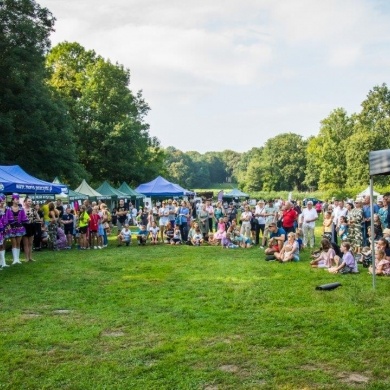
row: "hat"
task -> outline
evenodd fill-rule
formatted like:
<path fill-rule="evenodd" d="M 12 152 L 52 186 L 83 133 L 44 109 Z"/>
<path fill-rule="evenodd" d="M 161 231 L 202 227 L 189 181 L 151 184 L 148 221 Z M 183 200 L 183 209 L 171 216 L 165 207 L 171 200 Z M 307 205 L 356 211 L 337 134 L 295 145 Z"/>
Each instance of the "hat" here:
<path fill-rule="evenodd" d="M 20 198 L 19 195 L 20 194 L 14 193 L 12 195 L 12 200 L 15 199 L 19 199 Z"/>
<path fill-rule="evenodd" d="M 4 194 L 0 194 L 0 202 L 4 202 L 6 198 Z"/>
<path fill-rule="evenodd" d="M 387 234 L 390 235 L 390 229 L 389 228 L 385 228 L 383 231 L 383 234 Z"/>
<path fill-rule="evenodd" d="M 262 199 L 257 202 L 259 203 L 265 203 L 264 200 L 263 201 Z"/>
<path fill-rule="evenodd" d="M 383 196 L 381 195 L 380 194 L 377 198 L 377 202 L 383 202 Z"/>
<path fill-rule="evenodd" d="M 355 200 L 355 203 L 362 203 L 363 199 L 361 197 L 357 197 Z"/>

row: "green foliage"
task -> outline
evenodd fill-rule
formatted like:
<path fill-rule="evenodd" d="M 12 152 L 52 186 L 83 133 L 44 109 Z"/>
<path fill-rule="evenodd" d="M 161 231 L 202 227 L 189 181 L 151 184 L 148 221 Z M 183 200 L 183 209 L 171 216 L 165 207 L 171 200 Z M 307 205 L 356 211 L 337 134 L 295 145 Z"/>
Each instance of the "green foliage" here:
<path fill-rule="evenodd" d="M 96 183 L 110 177 L 111 182 L 120 182 L 124 180 L 130 183 L 137 183 L 151 179 L 162 172 L 165 155 L 160 148 L 158 139 L 149 137 L 149 125 L 143 121 L 149 110 L 149 106 L 144 100 L 140 91 L 135 95 L 129 90 L 130 76 L 130 71 L 119 64 L 113 64 L 99 56 L 93 51 L 87 51 L 80 44 L 64 42 L 58 45 L 47 55 L 47 66 L 50 72 L 49 84 L 61 94 L 69 109 L 75 128 L 74 136 L 77 140 L 79 158 Z"/>
<path fill-rule="evenodd" d="M 5 0 L 0 3 L 0 125 L 1 130 L 0 159 L 5 164 L 19 164 L 34 174 L 46 179 L 52 180 L 56 175 L 66 176 L 71 180 L 77 180 L 84 172 L 76 157 L 72 124 L 67 116 L 66 108 L 55 91 L 47 87 L 44 80 L 45 76 L 44 56 L 50 45 L 49 35 L 53 28 L 55 19 L 47 9 L 39 6 L 35 1 L 29 0 L 18 1 L 14 0 Z"/>

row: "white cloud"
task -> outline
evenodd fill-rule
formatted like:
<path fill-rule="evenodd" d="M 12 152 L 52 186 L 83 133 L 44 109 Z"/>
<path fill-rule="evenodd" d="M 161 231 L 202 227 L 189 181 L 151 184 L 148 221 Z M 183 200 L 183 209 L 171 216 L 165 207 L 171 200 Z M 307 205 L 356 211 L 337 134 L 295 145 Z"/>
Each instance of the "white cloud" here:
<path fill-rule="evenodd" d="M 230 134 L 245 134 L 244 140 L 235 146 L 249 149 L 256 140 L 271 137 L 277 132 L 294 131 L 305 133 L 318 130 L 320 121 L 335 107 L 359 108 L 358 96 L 365 96 L 370 88 L 387 81 L 390 58 L 389 41 L 390 31 L 389 14 L 384 11 L 380 0 L 297 0 L 281 1 L 259 0 L 169 0 L 112 0 L 108 2 L 85 0 L 39 0 L 40 4 L 48 7 L 58 19 L 53 40 L 54 44 L 64 40 L 75 41 L 105 57 L 118 62 L 131 69 L 131 86 L 133 90 L 143 89 L 145 97 L 153 109 L 150 115 L 151 134 L 160 137 L 165 147 L 179 141 L 177 134 L 184 129 L 196 134 L 199 151 L 219 146 L 221 139 L 230 139 Z M 202 144 L 202 137 L 213 137 L 214 142 Z M 180 137 L 180 143 L 184 145 L 192 137 Z M 181 146 L 185 151 L 192 148 Z"/>

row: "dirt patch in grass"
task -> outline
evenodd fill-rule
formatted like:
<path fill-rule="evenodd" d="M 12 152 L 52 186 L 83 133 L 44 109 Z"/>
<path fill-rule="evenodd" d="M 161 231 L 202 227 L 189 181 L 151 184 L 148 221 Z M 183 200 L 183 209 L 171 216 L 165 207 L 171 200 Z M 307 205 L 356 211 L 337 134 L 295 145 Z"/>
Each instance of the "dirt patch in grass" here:
<path fill-rule="evenodd" d="M 235 365 L 224 365 L 219 367 L 219 370 L 226 372 L 235 373 L 239 372 L 239 367 Z"/>
<path fill-rule="evenodd" d="M 73 311 L 72 310 L 64 309 L 56 309 L 58 310 L 53 310 L 53 313 L 56 314 L 62 314 L 60 315 L 65 314 L 63 315 L 68 314 L 69 314 Z"/>
<path fill-rule="evenodd" d="M 126 334 L 122 331 L 118 330 L 108 330 L 101 333 L 101 336 L 106 337 L 122 337 Z"/>
<path fill-rule="evenodd" d="M 31 319 L 36 318 L 41 316 L 41 314 L 32 312 L 26 312 L 21 315 L 22 318 L 27 319 Z"/>
<path fill-rule="evenodd" d="M 339 377 L 341 381 L 342 382 L 350 384 L 366 384 L 369 382 L 370 378 L 366 376 L 359 373 L 341 373 L 339 376 Z"/>
<path fill-rule="evenodd" d="M 205 390 L 217 390 L 219 389 L 218 385 L 207 385 L 202 389 Z"/>

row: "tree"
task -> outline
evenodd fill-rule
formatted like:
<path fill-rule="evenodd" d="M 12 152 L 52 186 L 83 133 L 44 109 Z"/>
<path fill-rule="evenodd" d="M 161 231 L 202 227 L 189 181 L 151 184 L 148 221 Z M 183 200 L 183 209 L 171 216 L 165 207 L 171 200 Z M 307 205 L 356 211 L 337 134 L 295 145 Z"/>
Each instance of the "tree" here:
<path fill-rule="evenodd" d="M 0 157 L 3 162 L 9 164 L 17 163 L 28 169 L 31 173 L 46 179 L 52 179 L 57 175 L 68 173 L 69 179 L 77 180 L 79 175 L 83 173 L 82 167 L 78 164 L 73 143 L 72 124 L 68 119 L 66 109 L 56 93 L 45 85 L 45 78 L 44 55 L 50 46 L 49 35 L 53 28 L 55 19 L 47 9 L 41 7 L 33 0 L 5 0 L 0 3 L 0 122 L 1 131 Z M 66 158 L 63 157 L 62 149 L 66 149 Z"/>
<path fill-rule="evenodd" d="M 160 147 L 158 139 L 149 137 L 149 125 L 143 120 L 149 111 L 149 107 L 143 98 L 140 90 L 135 96 L 129 88 L 130 80 L 130 71 L 119 64 L 113 64 L 99 56 L 93 51 L 87 51 L 80 44 L 64 42 L 58 45 L 47 55 L 47 65 L 50 72 L 49 84 L 55 88 L 63 97 L 68 107 L 76 129 L 75 134 L 77 141 L 79 159 L 93 177 L 93 182 L 97 183 L 110 177 L 110 181 L 117 182 L 124 180 L 134 184 L 151 179 L 160 174 L 163 167 L 164 154 Z"/>
<path fill-rule="evenodd" d="M 307 159 L 309 163 L 306 169 L 306 184 L 313 184 L 313 177 L 316 178 L 319 172 L 319 178 L 318 186 L 320 189 L 341 188 L 345 185 L 347 177 L 345 153 L 345 149 L 349 138 L 353 132 L 353 119 L 349 117 L 344 109 L 338 108 L 331 112 L 329 116 L 321 121 L 321 127 L 318 136 L 310 140 L 307 151 Z"/>

